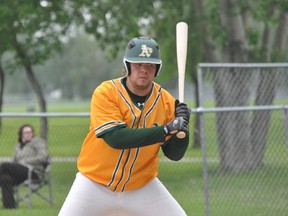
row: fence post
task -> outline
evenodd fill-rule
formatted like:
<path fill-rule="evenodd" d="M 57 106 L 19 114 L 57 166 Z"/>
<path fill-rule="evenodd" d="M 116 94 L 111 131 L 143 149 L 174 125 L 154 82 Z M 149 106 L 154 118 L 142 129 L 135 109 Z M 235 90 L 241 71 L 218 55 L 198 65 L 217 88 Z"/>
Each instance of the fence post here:
<path fill-rule="evenodd" d="M 198 84 L 199 102 L 199 106 L 196 113 L 200 115 L 200 128 L 201 145 L 202 151 L 203 171 L 203 175 L 204 199 L 205 211 L 205 215 L 208 216 L 210 215 L 209 204 L 209 200 L 208 179 L 207 160 L 207 155 L 205 137 L 205 124 L 204 113 L 202 112 L 203 102 L 203 86 L 202 73 L 202 69 L 198 64 L 198 74 L 197 72 L 198 78 Z"/>
<path fill-rule="evenodd" d="M 288 117 L 287 108 L 286 110 L 284 106 L 282 113 L 283 115 L 284 132 L 285 136 L 286 150 L 288 156 Z"/>

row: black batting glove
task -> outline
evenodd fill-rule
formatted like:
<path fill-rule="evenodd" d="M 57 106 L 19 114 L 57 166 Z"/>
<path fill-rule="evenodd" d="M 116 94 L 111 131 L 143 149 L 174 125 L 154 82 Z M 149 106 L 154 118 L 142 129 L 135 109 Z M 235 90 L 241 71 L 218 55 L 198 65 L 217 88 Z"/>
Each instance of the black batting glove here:
<path fill-rule="evenodd" d="M 184 102 L 180 103 L 179 100 L 175 100 L 175 117 L 183 117 L 189 124 L 189 122 L 191 111 L 187 104 L 183 103 Z"/>
<path fill-rule="evenodd" d="M 165 135 L 171 135 L 175 134 L 180 131 L 182 131 L 186 134 L 188 134 L 189 130 L 189 122 L 184 119 L 186 118 L 182 117 L 176 117 L 175 119 L 168 123 L 169 124 L 164 125 L 164 129 Z"/>

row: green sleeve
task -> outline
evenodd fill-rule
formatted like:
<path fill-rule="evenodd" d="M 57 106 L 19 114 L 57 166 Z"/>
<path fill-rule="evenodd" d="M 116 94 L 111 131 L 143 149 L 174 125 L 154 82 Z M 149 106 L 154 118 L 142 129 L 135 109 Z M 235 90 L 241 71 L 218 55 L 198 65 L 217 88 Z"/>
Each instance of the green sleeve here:
<path fill-rule="evenodd" d="M 114 130 L 110 132 L 105 133 L 102 137 L 108 145 L 109 145 L 113 148 L 120 149 L 125 149 L 141 147 L 146 146 L 165 141 L 164 126 L 156 126 L 158 127 L 148 128 L 142 128 L 138 129 L 130 128 L 119 128 Z"/>
<path fill-rule="evenodd" d="M 174 134 L 169 140 L 165 141 L 164 126 L 157 126 L 159 127 L 147 128 L 136 129 L 128 128 L 119 128 L 105 134 L 102 137 L 109 146 L 116 149 L 125 149 L 141 147 L 150 145 L 161 142 L 165 142 L 161 146 L 163 152 L 165 156 L 171 160 L 177 161 L 181 159 L 184 155 L 187 149 L 189 142 L 189 134 L 183 139 L 178 139 Z"/>

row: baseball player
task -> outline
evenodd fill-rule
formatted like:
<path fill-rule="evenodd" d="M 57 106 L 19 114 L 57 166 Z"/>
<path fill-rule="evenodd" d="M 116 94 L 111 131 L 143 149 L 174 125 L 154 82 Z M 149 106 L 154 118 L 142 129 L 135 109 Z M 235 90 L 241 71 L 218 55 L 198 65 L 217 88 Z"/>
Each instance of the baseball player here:
<path fill-rule="evenodd" d="M 157 177 L 159 157 L 158 155 L 160 148 L 166 157 L 175 161 L 179 160 L 183 157 L 189 142 L 189 126 L 190 110 L 185 103 L 181 103 L 159 85 L 152 80 L 159 75 L 162 64 L 159 48 L 155 40 L 147 37 L 138 37 L 133 39 L 128 43 L 123 60 L 126 73 L 123 77 L 103 82 L 95 89 L 91 101 L 90 130 L 83 143 L 77 164 L 79 171 L 58 216 L 165 216 L 185 216 L 185 212 Z M 176 135 L 179 130 L 187 133 L 185 138 L 179 139 Z"/>

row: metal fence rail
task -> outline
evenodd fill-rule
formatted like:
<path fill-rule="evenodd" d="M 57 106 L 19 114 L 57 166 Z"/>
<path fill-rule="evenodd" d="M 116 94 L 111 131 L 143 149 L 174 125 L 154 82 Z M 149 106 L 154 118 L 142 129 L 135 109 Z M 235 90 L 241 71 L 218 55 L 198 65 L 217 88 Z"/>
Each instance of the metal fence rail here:
<path fill-rule="evenodd" d="M 41 128 L 41 119 L 46 116 L 48 124 L 48 133 L 47 140 L 49 153 L 52 157 L 52 163 L 51 174 L 55 206 L 51 207 L 39 201 L 39 203 L 33 201 L 33 206 L 41 212 L 47 211 L 47 207 L 53 209 L 56 215 L 67 195 L 77 172 L 77 158 L 81 148 L 84 139 L 89 131 L 90 113 L 66 113 L 62 112 L 58 113 L 18 113 L 0 113 L 1 126 L 0 133 L 0 163 L 7 161 L 11 161 L 16 144 L 18 140 L 17 133 L 20 125 L 28 123 L 34 126 L 36 136 L 39 136 Z M 196 206 L 191 207 L 191 202 L 190 195 L 193 191 L 191 184 L 192 175 L 187 175 L 183 178 L 183 174 L 189 173 L 193 166 L 201 166 L 202 161 L 201 157 L 194 158 L 188 157 L 183 158 L 180 162 L 173 162 L 162 155 L 160 155 L 159 176 L 161 180 L 183 207 L 188 215 L 193 215 L 193 211 Z M 194 198 L 201 199 L 202 192 L 199 190 L 199 195 Z M 201 213 L 203 205 L 197 207 Z M 201 179 L 196 183 L 202 185 Z M 26 207 L 24 202 L 21 208 Z M 0 206 L 1 209 L 1 201 Z"/>
<path fill-rule="evenodd" d="M 172 193 L 184 208 L 188 215 L 223 216 L 229 215 L 242 216 L 269 216 L 273 215 L 286 216 L 288 211 L 288 109 L 288 64 L 198 64 L 198 74 L 200 106 L 191 110 L 193 116 L 200 115 L 200 130 L 202 149 L 202 158 L 186 157 L 178 163 L 171 163 L 162 156 L 160 160 L 160 176 L 168 175 L 167 182 L 163 183 L 170 188 L 176 188 Z M 59 209 L 68 192 L 76 172 L 76 160 L 83 141 L 89 129 L 89 113 L 61 113 L 0 113 L 1 122 L 0 141 L 0 162 L 8 160 L 13 153 L 17 137 L 18 126 L 24 123 L 32 123 L 39 135 L 40 118 L 46 116 L 49 121 L 48 146 L 53 161 L 52 174 L 52 180 L 55 186 L 55 209 Z M 203 184 L 195 181 L 195 169 L 203 170 Z"/>
<path fill-rule="evenodd" d="M 200 106 L 191 111 L 200 116 L 200 124 L 203 165 L 203 172 L 205 211 L 205 216 L 240 215 L 286 215 L 288 210 L 288 194 L 287 185 L 288 169 L 287 165 L 288 159 L 288 118 L 287 114 L 288 108 L 288 64 L 198 64 L 198 74 Z"/>
<path fill-rule="evenodd" d="M 19 117 L 38 117 L 36 118 L 43 117 L 51 117 L 55 118 L 60 117 L 60 118 L 65 117 L 89 117 L 90 115 L 90 113 L 88 112 L 79 112 L 75 113 L 71 112 L 67 113 L 61 112 L 48 112 L 50 113 L 44 112 L 36 112 L 30 113 L 25 112 L 23 113 L 17 113 L 13 112 L 11 113 L 5 112 L 7 113 L 0 113 L 0 117 L 18 118 Z"/>

